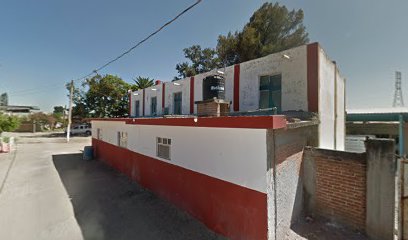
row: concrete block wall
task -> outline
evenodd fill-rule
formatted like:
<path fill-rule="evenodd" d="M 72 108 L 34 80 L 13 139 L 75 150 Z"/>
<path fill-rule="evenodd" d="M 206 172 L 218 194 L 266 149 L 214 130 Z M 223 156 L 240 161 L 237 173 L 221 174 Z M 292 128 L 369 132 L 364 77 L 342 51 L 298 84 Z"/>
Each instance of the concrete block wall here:
<path fill-rule="evenodd" d="M 398 231 L 395 228 L 396 212 L 397 196 L 396 192 L 397 166 L 395 154 L 395 142 L 391 139 L 370 139 L 366 141 L 367 163 L 367 207 L 366 230 L 367 235 L 373 240 L 390 239 L 394 239 L 394 233 Z"/>
<path fill-rule="evenodd" d="M 317 125 L 303 127 L 274 130 L 268 130 L 268 172 L 267 176 L 268 214 L 268 233 L 269 239 L 285 239 L 292 224 L 299 220 L 303 214 L 303 187 L 301 173 L 302 166 L 303 150 L 305 146 L 310 145 L 315 146 L 317 143 Z"/>

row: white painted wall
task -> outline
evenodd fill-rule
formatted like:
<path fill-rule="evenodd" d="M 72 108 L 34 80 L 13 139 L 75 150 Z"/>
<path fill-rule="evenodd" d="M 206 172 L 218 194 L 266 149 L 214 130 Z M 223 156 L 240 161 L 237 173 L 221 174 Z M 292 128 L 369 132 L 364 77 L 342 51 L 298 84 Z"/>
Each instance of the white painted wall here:
<path fill-rule="evenodd" d="M 337 115 L 336 136 L 337 137 L 336 144 L 336 149 L 339 150 L 344 151 L 345 149 L 345 137 L 346 132 L 345 125 L 346 120 L 345 107 L 345 80 L 340 74 L 338 70 L 337 73 Z"/>
<path fill-rule="evenodd" d="M 334 95 L 335 97 L 334 90 L 335 89 L 334 82 L 334 77 L 335 67 L 331 60 L 327 58 L 325 53 L 323 49 L 319 48 L 319 109 L 320 120 L 319 131 L 319 147 L 327 149 L 335 149 L 334 145 L 335 131 L 334 120 L 335 116 L 334 112 L 335 106 Z"/>
<path fill-rule="evenodd" d="M 225 96 L 227 101 L 232 101 L 233 99 L 233 90 L 234 70 L 234 66 L 224 68 L 219 69 L 225 73 L 224 78 L 225 76 Z M 195 76 L 194 89 L 194 101 L 202 101 L 203 97 L 202 90 L 203 83 L 203 79 L 208 76 L 214 74 L 216 74 L 216 70 L 214 70 L 209 72 L 201 74 Z M 198 112 L 197 111 L 197 107 L 195 103 L 194 109 L 194 113 Z M 230 109 L 233 109 L 232 105 Z"/>
<path fill-rule="evenodd" d="M 269 75 L 282 74 L 282 110 L 302 110 L 307 111 L 308 107 L 307 98 L 307 46 L 305 45 L 274 54 L 265 57 L 245 62 L 240 64 L 240 111 L 247 111 L 259 109 L 259 84 L 261 76 Z M 170 82 L 166 82 L 165 93 L 165 106 L 169 108 L 169 113 L 173 113 L 173 93 L 181 91 L 183 95 L 182 104 L 182 108 L 183 114 L 190 114 L 190 77 L 177 81 L 181 86 L 176 86 Z M 231 109 L 233 109 L 234 75 L 234 66 L 219 69 L 225 72 L 225 81 L 226 100 L 232 101 Z M 205 73 L 196 75 L 194 83 L 194 102 L 202 100 L 202 82 L 205 77 L 216 73 L 216 70 Z M 150 106 L 146 100 L 145 116 L 148 116 L 150 112 Z M 142 91 L 138 91 L 139 96 L 132 95 L 132 100 L 141 99 Z M 151 92 L 151 88 L 157 88 L 157 86 L 146 88 L 146 95 Z M 290 56 L 290 59 L 283 58 L 284 54 Z M 195 114 L 197 109 L 195 104 L 194 109 Z"/>
<path fill-rule="evenodd" d="M 151 116 L 151 98 L 153 97 L 157 97 L 157 115 L 161 115 L 162 113 L 162 91 L 163 85 L 161 84 L 159 84 L 145 90 L 145 115 L 147 116 Z M 157 90 L 152 90 L 152 89 L 156 89 Z"/>
<path fill-rule="evenodd" d="M 247 111 L 259 109 L 259 90 L 260 76 L 282 74 L 282 111 L 293 110 L 308 110 L 307 91 L 307 46 L 305 45 L 284 51 L 280 53 L 272 54 L 265 57 L 242 63 L 240 67 L 241 68 L 240 83 L 240 111 Z M 284 58 L 283 55 L 288 55 L 290 59 Z"/>
<path fill-rule="evenodd" d="M 240 111 L 251 111 L 259 109 L 259 85 L 261 76 L 280 74 L 282 75 L 282 111 L 297 110 L 308 111 L 307 80 L 307 44 L 261 58 L 246 62 L 240 64 Z M 340 76 L 333 63 L 328 57 L 322 48 L 319 47 L 319 67 L 318 71 L 319 79 L 319 111 L 320 118 L 319 147 L 330 149 L 344 150 L 345 132 L 345 101 L 345 89 L 344 78 Z M 169 113 L 172 114 L 173 110 L 174 93 L 182 91 L 182 113 L 187 115 L 190 114 L 190 77 L 177 81 L 181 86 L 176 86 L 170 82 L 166 82 L 165 97 L 165 107 L 169 107 Z M 221 70 L 225 71 L 226 100 L 232 101 L 231 112 L 234 104 L 233 100 L 234 82 L 234 65 Z M 153 93 L 158 95 L 158 112 L 161 113 L 161 86 L 155 86 L 146 89 L 145 115 L 150 116 L 150 98 Z M 194 83 L 194 102 L 202 100 L 202 81 L 207 76 L 216 73 L 215 70 L 207 73 L 196 75 Z M 134 116 L 134 100 L 142 98 L 142 91 L 138 91 L 139 96 L 132 95 L 132 116 Z M 335 94 L 335 72 L 337 72 L 337 94 Z M 337 95 L 337 111 L 335 114 L 335 97 Z M 160 90 L 152 93 L 151 88 L 156 88 Z M 194 103 L 194 114 L 198 111 Z M 142 101 L 140 101 L 141 106 L 140 110 L 142 113 Z M 289 56 L 289 59 L 283 57 L 283 55 Z M 337 117 L 336 122 L 333 120 Z"/>
<path fill-rule="evenodd" d="M 182 113 L 187 115 L 190 114 L 190 78 L 184 78 L 186 79 L 178 80 L 177 83 L 181 85 L 175 85 L 171 82 L 166 83 L 165 88 L 165 104 L 169 109 L 169 113 L 172 114 L 174 113 L 174 93 L 181 92 L 182 92 Z"/>
<path fill-rule="evenodd" d="M 266 193 L 266 129 L 217 128 L 184 127 L 164 126 L 136 125 L 128 125 L 123 122 L 111 121 L 92 121 L 93 131 L 92 137 L 97 138 L 97 128 L 102 129 L 103 141 L 117 145 L 117 131 L 128 131 L 128 149 L 147 156 L 197 172 L 226 181 L 264 193 Z M 156 157 L 156 137 L 163 137 L 172 139 L 171 156 L 171 161 Z"/>
<path fill-rule="evenodd" d="M 135 111 L 136 101 L 140 100 L 139 101 L 140 103 L 139 116 L 142 116 L 143 106 L 143 90 L 133 91 L 130 97 L 131 105 L 130 114 L 131 116 L 135 116 L 136 115 Z"/>
<path fill-rule="evenodd" d="M 344 78 L 340 76 L 337 66 L 330 60 L 322 48 L 319 48 L 319 113 L 320 117 L 319 134 L 319 148 L 331 149 L 344 150 L 345 142 L 345 85 Z"/>

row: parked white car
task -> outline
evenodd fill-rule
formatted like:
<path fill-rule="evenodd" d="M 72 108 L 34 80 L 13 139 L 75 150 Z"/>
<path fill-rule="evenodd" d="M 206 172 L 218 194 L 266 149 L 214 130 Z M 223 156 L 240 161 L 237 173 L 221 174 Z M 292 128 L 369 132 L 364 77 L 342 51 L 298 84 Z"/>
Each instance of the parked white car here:
<path fill-rule="evenodd" d="M 71 127 L 70 134 L 73 135 L 85 135 L 90 136 L 92 134 L 92 130 L 91 125 L 87 124 L 82 124 L 80 125 L 76 125 Z M 66 129 L 65 132 L 66 134 Z"/>

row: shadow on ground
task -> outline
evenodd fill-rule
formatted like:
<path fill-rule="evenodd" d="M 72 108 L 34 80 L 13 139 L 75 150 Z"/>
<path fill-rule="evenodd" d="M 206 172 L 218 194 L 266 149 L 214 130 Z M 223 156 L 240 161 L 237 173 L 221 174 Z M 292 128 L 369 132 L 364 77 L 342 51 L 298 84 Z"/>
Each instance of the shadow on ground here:
<path fill-rule="evenodd" d="M 124 176 L 98 161 L 84 161 L 81 154 L 53 155 L 53 161 L 72 203 L 76 217 L 85 239 L 167 239 L 224 239 L 209 230 L 201 223 L 189 215 L 144 189 Z"/>

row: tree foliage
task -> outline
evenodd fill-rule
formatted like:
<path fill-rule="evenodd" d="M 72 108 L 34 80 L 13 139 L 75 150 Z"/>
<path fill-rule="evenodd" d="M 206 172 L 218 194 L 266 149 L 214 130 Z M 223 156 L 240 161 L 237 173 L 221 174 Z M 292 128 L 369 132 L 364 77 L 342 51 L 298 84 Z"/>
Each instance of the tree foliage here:
<path fill-rule="evenodd" d="M 179 74 L 176 78 L 177 79 L 193 76 L 197 74 L 206 72 L 211 70 L 215 68 L 221 67 L 221 62 L 217 56 L 216 50 L 209 48 L 202 49 L 200 45 L 194 45 L 190 47 L 183 49 L 185 57 L 190 60 L 191 64 L 188 62 L 184 62 L 176 65 L 176 69 Z"/>
<path fill-rule="evenodd" d="M 29 116 L 30 121 L 35 123 L 39 123 L 46 126 L 47 126 L 47 124 L 50 129 L 54 129 L 56 122 L 58 121 L 54 114 L 48 114 L 41 112 L 36 112 L 38 113 L 34 113 Z"/>
<path fill-rule="evenodd" d="M 140 76 L 134 79 L 133 79 L 135 83 L 131 88 L 133 89 L 131 90 L 137 90 L 147 88 L 154 85 L 154 79 L 150 79 L 149 77 L 142 77 Z"/>
<path fill-rule="evenodd" d="M 207 48 L 203 50 L 197 45 L 184 49 L 184 55 L 191 62 L 184 62 L 176 66 L 179 76 L 177 77 L 186 77 L 211 70 L 226 65 L 228 66 L 258 58 L 308 43 L 308 34 L 303 23 L 304 14 L 302 10 L 293 10 L 289 11 L 286 7 L 277 3 L 264 3 L 252 16 L 248 22 L 241 31 L 230 32 L 226 35 L 219 35 L 216 49 Z M 202 53 L 206 51 L 207 54 Z"/>
<path fill-rule="evenodd" d="M 16 130 L 20 125 L 20 120 L 18 117 L 14 116 L 10 116 L 0 113 L 0 133 L 5 132 L 10 132 Z"/>
<path fill-rule="evenodd" d="M 65 109 L 64 108 L 63 106 L 54 106 L 54 108 L 53 113 L 56 114 L 63 114 Z"/>
<path fill-rule="evenodd" d="M 304 14 L 302 10 L 294 10 L 290 11 L 284 6 L 277 3 L 264 3 L 252 16 L 241 32 L 230 33 L 226 36 L 219 36 L 217 50 L 221 58 L 226 60 L 229 65 L 241 62 L 247 61 L 291 48 L 305 44 L 309 41 L 307 32 L 303 23 Z"/>
<path fill-rule="evenodd" d="M 62 106 L 54 106 L 54 110 L 52 114 L 52 115 L 55 119 L 56 122 L 59 122 L 63 124 L 64 126 L 65 122 L 64 115 L 65 108 Z"/>
<path fill-rule="evenodd" d="M 88 79 L 82 84 L 82 88 L 74 88 L 73 101 L 75 106 L 73 108 L 73 116 L 84 118 L 93 117 L 103 118 L 108 117 L 112 118 L 119 117 L 128 117 L 128 91 L 132 86 L 124 81 L 119 77 L 107 74 L 103 76 L 98 74 L 98 75 Z"/>

